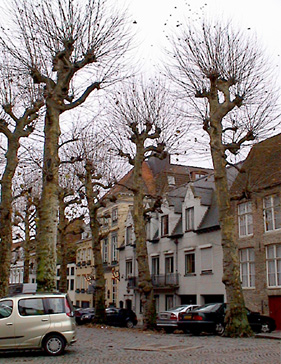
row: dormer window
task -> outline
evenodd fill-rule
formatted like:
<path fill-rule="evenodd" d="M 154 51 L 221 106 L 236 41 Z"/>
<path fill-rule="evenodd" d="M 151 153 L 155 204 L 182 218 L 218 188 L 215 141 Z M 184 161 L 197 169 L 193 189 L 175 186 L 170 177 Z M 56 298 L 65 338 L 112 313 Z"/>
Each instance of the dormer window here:
<path fill-rule="evenodd" d="M 112 224 L 116 224 L 118 220 L 118 208 L 114 208 L 112 211 Z"/>
<path fill-rule="evenodd" d="M 169 234 L 168 223 L 168 215 L 163 215 L 161 218 L 161 236 L 167 236 Z"/>
<path fill-rule="evenodd" d="M 169 174 L 167 178 L 168 180 L 168 185 L 170 186 L 174 186 L 175 184 L 175 177 L 170 175 Z"/>
<path fill-rule="evenodd" d="M 186 231 L 190 231 L 194 230 L 194 207 L 190 207 L 192 208 L 187 208 L 185 211 L 185 227 Z"/>

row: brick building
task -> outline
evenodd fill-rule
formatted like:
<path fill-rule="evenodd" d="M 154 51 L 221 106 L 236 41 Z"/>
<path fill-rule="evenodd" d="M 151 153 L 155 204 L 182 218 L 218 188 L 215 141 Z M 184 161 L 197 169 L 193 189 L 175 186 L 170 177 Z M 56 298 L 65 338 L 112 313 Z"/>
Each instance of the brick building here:
<path fill-rule="evenodd" d="M 281 207 L 280 203 L 281 199 L 281 133 L 273 137 L 259 143 L 253 147 L 244 163 L 241 171 L 232 185 L 231 192 L 237 227 L 236 231 L 239 245 L 241 279 L 246 305 L 250 309 L 269 315 L 276 320 L 277 328 L 281 330 Z"/>

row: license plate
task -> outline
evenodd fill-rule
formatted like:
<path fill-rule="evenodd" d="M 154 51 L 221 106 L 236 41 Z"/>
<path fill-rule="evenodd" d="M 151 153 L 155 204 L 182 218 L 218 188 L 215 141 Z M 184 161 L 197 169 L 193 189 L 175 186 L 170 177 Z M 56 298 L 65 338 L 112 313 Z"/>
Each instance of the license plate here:
<path fill-rule="evenodd" d="M 192 317 L 192 315 L 183 315 L 183 319 L 188 320 L 190 320 Z"/>

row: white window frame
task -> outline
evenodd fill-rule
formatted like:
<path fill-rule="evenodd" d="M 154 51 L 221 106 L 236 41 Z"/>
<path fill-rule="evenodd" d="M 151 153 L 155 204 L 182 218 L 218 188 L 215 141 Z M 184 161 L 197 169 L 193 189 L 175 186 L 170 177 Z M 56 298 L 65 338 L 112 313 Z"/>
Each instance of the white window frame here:
<path fill-rule="evenodd" d="M 240 276 L 242 288 L 255 288 L 255 252 L 254 248 L 245 248 L 239 250 L 240 264 Z"/>
<path fill-rule="evenodd" d="M 174 272 L 174 255 L 168 255 L 166 256 L 165 257 L 165 273 L 166 275 L 173 274 Z"/>
<path fill-rule="evenodd" d="M 111 239 L 112 245 L 112 250 L 111 248 L 112 253 L 111 260 L 112 262 L 117 261 L 117 252 L 118 242 L 118 238 L 117 233 L 113 233 L 112 236 L 112 241 Z"/>
<path fill-rule="evenodd" d="M 155 276 L 159 275 L 160 271 L 160 259 L 159 255 L 155 256 L 152 256 L 151 259 L 151 267 L 152 275 Z"/>
<path fill-rule="evenodd" d="M 213 249 L 212 245 L 208 245 L 199 247 L 200 248 L 200 252 L 201 258 L 200 256 L 201 262 L 201 273 L 202 275 L 207 274 L 212 274 L 213 272 Z M 208 254 L 210 254 L 210 259 L 208 263 L 204 256 L 205 255 Z"/>
<path fill-rule="evenodd" d="M 238 219 L 239 237 L 242 237 L 249 236 L 253 235 L 253 220 L 252 207 L 252 203 L 251 201 L 247 201 L 238 205 Z"/>
<path fill-rule="evenodd" d="M 270 195 L 272 196 L 268 196 L 264 197 L 263 202 L 264 224 L 264 226 L 265 232 L 279 230 L 281 229 L 281 211 L 280 196 L 278 195 Z M 271 225 L 271 229 L 270 227 L 269 225 Z M 269 202 L 269 204 L 266 203 Z"/>
<path fill-rule="evenodd" d="M 108 238 L 105 238 L 103 242 L 103 263 L 108 263 Z"/>
<path fill-rule="evenodd" d="M 185 275 L 194 275 L 195 273 L 195 252 L 193 251 L 187 251 L 189 252 L 185 252 Z M 192 265 L 191 269 L 192 271 L 187 272 L 187 267 L 189 266 L 188 262 L 187 257 L 191 257 L 190 256 L 193 256 L 193 259 L 191 258 L 191 267 Z"/>
<path fill-rule="evenodd" d="M 277 288 L 281 287 L 281 244 L 278 244 L 274 245 L 270 245 L 266 246 L 266 258 L 267 278 L 267 286 L 271 288 Z"/>
<path fill-rule="evenodd" d="M 126 228 L 126 239 L 125 237 L 126 241 L 126 245 L 131 245 L 133 241 L 133 229 L 132 225 L 128 226 Z"/>
<path fill-rule="evenodd" d="M 133 263 L 132 259 L 128 259 L 127 261 L 126 259 L 126 275 L 125 273 L 126 279 L 127 279 L 131 277 L 132 277 L 133 269 Z"/>
<path fill-rule="evenodd" d="M 112 224 L 116 224 L 118 221 L 118 208 L 116 207 L 112 209 Z"/>
<path fill-rule="evenodd" d="M 161 216 L 161 236 L 163 237 L 168 235 L 169 233 L 169 215 L 167 214 Z"/>
<path fill-rule="evenodd" d="M 194 230 L 194 207 L 190 207 L 185 209 L 185 231 L 190 231 Z"/>

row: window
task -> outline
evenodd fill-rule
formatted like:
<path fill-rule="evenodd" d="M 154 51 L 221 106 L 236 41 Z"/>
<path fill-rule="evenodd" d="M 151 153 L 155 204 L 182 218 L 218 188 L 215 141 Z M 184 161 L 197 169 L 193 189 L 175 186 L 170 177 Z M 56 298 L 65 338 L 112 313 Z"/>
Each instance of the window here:
<path fill-rule="evenodd" d="M 74 267 L 71 267 L 71 276 L 74 276 L 75 274 Z"/>
<path fill-rule="evenodd" d="M 201 274 L 208 274 L 212 273 L 213 264 L 212 257 L 212 247 L 204 247 L 206 248 L 201 248 Z"/>
<path fill-rule="evenodd" d="M 45 313 L 44 311 L 43 300 L 38 298 L 33 298 L 35 299 L 25 299 L 19 300 L 18 305 L 18 309 L 21 316 L 27 316 L 40 315 L 44 315 Z"/>
<path fill-rule="evenodd" d="M 112 211 L 112 224 L 116 224 L 118 221 L 118 208 L 114 208 Z"/>
<path fill-rule="evenodd" d="M 187 208 L 185 211 L 185 219 L 186 231 L 194 230 L 194 207 L 190 207 L 192 208 Z"/>
<path fill-rule="evenodd" d="M 267 275 L 268 287 L 281 287 L 281 244 L 277 244 L 279 245 L 271 245 L 266 247 L 266 255 L 267 271 Z"/>
<path fill-rule="evenodd" d="M 71 279 L 70 282 L 70 291 L 73 291 L 74 289 L 74 279 Z"/>
<path fill-rule="evenodd" d="M 102 252 L 103 258 L 103 263 L 107 263 L 108 261 L 108 238 L 105 238 L 103 244 L 103 254 Z"/>
<path fill-rule="evenodd" d="M 126 245 L 128 245 L 132 244 L 132 236 L 133 230 L 132 226 L 128 226 L 126 229 L 126 235 L 125 239 L 126 241 Z"/>
<path fill-rule="evenodd" d="M 280 201 L 280 197 L 276 195 L 272 195 L 274 196 L 269 196 L 264 198 L 264 217 L 265 231 L 270 231 L 274 230 L 279 229 L 281 228 L 281 212 Z"/>
<path fill-rule="evenodd" d="M 132 277 L 132 270 L 133 272 L 132 267 L 132 260 L 127 260 L 126 263 L 126 279 L 129 279 L 127 278 Z"/>
<path fill-rule="evenodd" d="M 109 213 L 107 212 L 106 211 L 103 217 L 103 224 L 106 228 L 107 227 L 109 223 L 109 219 L 108 216 L 109 218 Z"/>
<path fill-rule="evenodd" d="M 47 312 L 51 314 L 56 314 L 63 313 L 65 312 L 64 303 L 64 298 L 57 298 L 53 297 L 51 298 L 47 298 L 45 302 L 46 302 L 47 306 Z"/>
<path fill-rule="evenodd" d="M 243 289 L 244 288 L 256 287 L 255 286 L 255 253 L 254 248 L 248 248 L 246 249 L 241 249 L 239 253 L 240 253 L 240 275 Z"/>
<path fill-rule="evenodd" d="M 185 254 L 185 275 L 194 274 L 195 272 L 195 253 L 189 253 Z"/>
<path fill-rule="evenodd" d="M 111 261 L 113 262 L 117 261 L 117 246 L 118 248 L 117 241 L 117 234 L 115 233 L 113 234 L 112 235 L 112 254 Z"/>
<path fill-rule="evenodd" d="M 168 215 L 165 215 L 161 217 L 161 236 L 164 236 L 168 235 L 169 232 L 168 227 Z"/>
<path fill-rule="evenodd" d="M 172 274 L 174 271 L 174 257 L 172 256 L 167 256 L 165 259 L 165 273 L 168 274 Z"/>
<path fill-rule="evenodd" d="M 252 207 L 252 203 L 250 202 L 246 202 L 238 205 L 238 220 L 239 232 L 239 236 L 245 236 L 253 234 L 253 224 Z"/>
<path fill-rule="evenodd" d="M 166 295 L 165 300 L 165 304 L 166 308 L 165 309 L 167 310 L 173 307 L 174 306 L 173 303 L 173 296 L 171 295 Z"/>
<path fill-rule="evenodd" d="M 159 275 L 159 256 L 155 256 L 157 257 L 152 257 L 152 268 L 151 272 L 152 270 L 152 275 Z"/>
<path fill-rule="evenodd" d="M 13 308 L 13 301 L 9 300 L 5 300 L 0 303 L 0 319 L 8 317 L 11 315 Z"/>
<path fill-rule="evenodd" d="M 112 301 L 113 305 L 116 305 L 117 295 L 117 281 L 114 277 L 112 280 Z"/>

